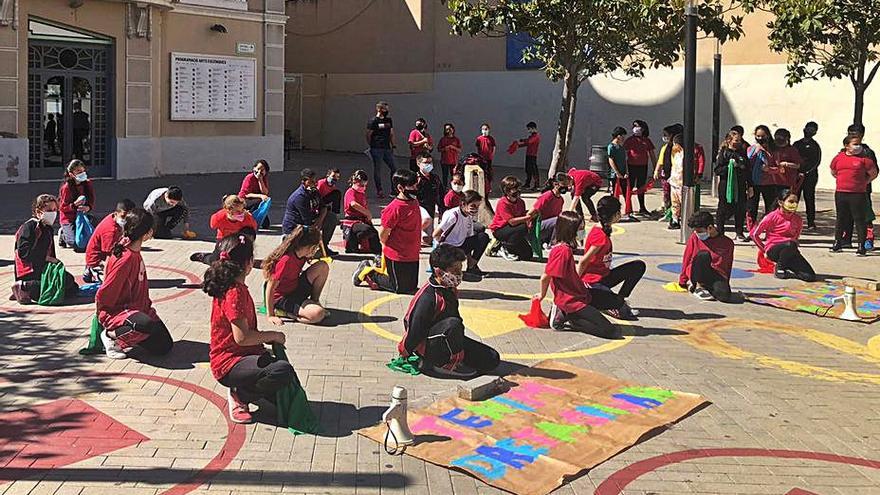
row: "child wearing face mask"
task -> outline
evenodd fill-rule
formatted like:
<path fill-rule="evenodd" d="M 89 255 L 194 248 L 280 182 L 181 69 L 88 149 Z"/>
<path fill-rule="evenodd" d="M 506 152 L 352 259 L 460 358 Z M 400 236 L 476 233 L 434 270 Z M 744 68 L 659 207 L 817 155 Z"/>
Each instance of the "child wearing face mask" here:
<path fill-rule="evenodd" d="M 270 198 L 268 179 L 270 168 L 267 160 L 258 160 L 254 166 L 253 171 L 244 177 L 238 196 L 244 200 L 246 209 L 253 214 L 262 202 Z M 271 223 L 267 214 L 261 227 L 265 229 L 270 227 Z"/>
<path fill-rule="evenodd" d="M 528 240 L 529 224 L 538 216 L 538 210 L 527 212 L 525 204 L 521 196 L 521 184 L 518 178 L 511 176 L 506 176 L 501 182 L 502 196 L 497 203 L 494 218 L 489 228 L 492 232 L 495 239 L 501 243 L 498 254 L 507 261 L 532 260 L 533 252 Z"/>
<path fill-rule="evenodd" d="M 546 297 L 548 289 L 553 288 L 553 304 L 550 314 L 550 327 L 555 330 L 563 330 L 568 323 L 575 329 L 591 331 L 602 337 L 613 337 L 617 332 L 615 326 L 603 316 L 599 309 L 619 308 L 623 300 L 617 295 L 605 290 L 588 288 L 578 274 L 574 256 L 577 232 L 582 228 L 583 218 L 575 212 L 567 211 L 560 214 L 557 224 L 556 244 L 551 249 L 545 269 L 540 281 L 540 292 L 533 298 L 542 301 Z"/>
<path fill-rule="evenodd" d="M 13 298 L 21 304 L 29 304 L 39 299 L 41 294 L 41 281 L 42 275 L 48 264 L 58 262 L 55 256 L 54 233 L 52 226 L 55 222 L 58 212 L 58 201 L 56 197 L 48 194 L 41 194 L 34 199 L 32 206 L 32 217 L 19 227 L 15 235 L 14 277 L 16 278 L 12 288 Z M 78 290 L 78 286 L 73 276 L 65 272 L 65 286 L 70 292 L 66 295 L 73 296 Z"/>
<path fill-rule="evenodd" d="M 557 219 L 564 207 L 564 199 L 561 197 L 570 191 L 572 182 L 571 178 L 564 171 L 556 174 L 553 181 L 548 185 L 551 187 L 538 197 L 528 215 L 531 219 L 540 216 L 541 224 L 541 234 L 540 239 L 542 243 L 549 244 L 553 239 Z"/>
<path fill-rule="evenodd" d="M 274 399 L 277 392 L 292 384 L 299 388 L 298 377 L 289 362 L 277 359 L 268 352 L 264 346 L 273 344 L 284 345 L 286 340 L 283 331 L 259 331 L 254 302 L 245 282 L 247 275 L 253 270 L 254 258 L 253 242 L 245 235 L 227 237 L 221 240 L 220 245 L 222 255 L 204 274 L 203 291 L 213 298 L 210 322 L 211 331 L 210 336 L 209 361 L 212 374 L 219 383 L 229 388 L 227 398 L 229 419 L 235 423 L 250 423 L 254 421 L 249 406 L 261 399 Z"/>
<path fill-rule="evenodd" d="M 781 176 L 777 187 L 791 189 L 795 187 L 798 181 L 799 171 L 802 161 L 800 154 L 796 148 L 790 144 L 791 134 L 787 129 L 780 128 L 775 131 L 774 136 L 775 149 L 773 153 L 775 161 L 781 169 Z"/>
<path fill-rule="evenodd" d="M 59 235 L 59 246 L 75 248 L 75 229 L 77 213 L 81 212 L 86 213 L 90 212 L 94 206 L 95 196 L 93 185 L 88 178 L 85 163 L 75 158 L 67 166 L 63 181 L 60 187 L 58 199 L 59 205 L 59 220 L 61 227 Z"/>
<path fill-rule="evenodd" d="M 272 253 L 263 260 L 262 267 L 266 281 L 265 292 L 266 313 L 270 322 L 277 326 L 284 325 L 281 316 L 286 316 L 305 324 L 319 324 L 326 316 L 326 311 L 319 303 L 321 294 L 329 276 L 329 265 L 323 261 L 317 260 L 306 268 L 307 263 L 312 260 L 320 248 L 321 239 L 318 231 L 312 229 L 306 230 L 301 226 L 297 226 Z"/>
<path fill-rule="evenodd" d="M 518 146 L 526 148 L 525 161 L 525 168 L 526 176 L 524 189 L 529 190 L 538 190 L 540 189 L 537 159 L 541 138 L 537 130 L 537 124 L 533 121 L 526 124 L 528 136 L 522 139 L 517 142 Z"/>
<path fill-rule="evenodd" d="M 342 222 L 346 253 L 360 253 L 381 254 L 381 247 L 378 232 L 372 224 L 372 214 L 369 208 L 366 191 L 368 182 L 368 177 L 366 172 L 362 170 L 356 170 L 350 179 L 350 186 L 344 197 L 344 218 Z"/>
<path fill-rule="evenodd" d="M 338 184 L 341 176 L 339 168 L 330 168 L 325 177 L 317 181 L 317 190 L 323 204 L 330 208 L 333 213 L 338 215 L 341 211 L 342 193 L 338 188 Z"/>
<path fill-rule="evenodd" d="M 448 184 L 450 181 L 450 176 L 458 164 L 462 146 L 460 139 L 455 134 L 455 126 L 449 122 L 444 125 L 444 134 L 439 143 L 438 148 L 441 153 L 441 163 L 443 184 Z M 452 180 L 454 181 L 454 175 Z"/>
<path fill-rule="evenodd" d="M 592 222 L 598 222 L 596 209 L 591 198 L 597 193 L 602 186 L 603 182 L 601 176 L 589 170 L 581 170 L 574 168 L 570 168 L 568 174 L 572 179 L 573 183 L 573 187 L 571 191 L 572 197 L 572 206 L 568 209 L 579 212 L 584 217 L 583 206 L 585 205 L 590 214 L 590 218 Z"/>
<path fill-rule="evenodd" d="M 100 334 L 107 356 L 114 359 L 126 359 L 134 348 L 155 356 L 165 355 L 172 349 L 173 340 L 166 326 L 159 318 L 152 304 L 149 294 L 149 282 L 141 252 L 142 244 L 153 236 L 154 217 L 144 209 L 136 208 L 127 214 L 123 235 L 113 249 L 107 264 L 105 278 L 95 297 L 98 319 L 104 331 Z"/>
<path fill-rule="evenodd" d="M 122 236 L 126 214 L 135 208 L 133 201 L 125 199 L 117 203 L 116 210 L 104 218 L 97 226 L 90 239 L 86 249 L 86 267 L 82 277 L 85 283 L 101 283 L 103 275 L 103 263 L 109 256 L 113 247 Z"/>
<path fill-rule="evenodd" d="M 433 160 L 431 156 L 428 152 L 422 152 L 418 157 L 417 188 L 417 195 L 419 206 L 423 207 L 430 218 L 430 223 L 426 229 L 422 244 L 429 247 L 431 243 L 430 239 L 433 228 L 434 220 L 438 214 L 442 214 L 445 209 L 443 201 L 443 186 L 438 175 L 433 172 Z"/>
<path fill-rule="evenodd" d="M 465 192 L 460 206 L 446 211 L 437 227 L 433 233 L 433 237 L 437 243 L 450 245 L 461 249 L 467 255 L 467 267 L 464 273 L 465 279 L 470 282 L 480 282 L 485 274 L 478 266 L 480 260 L 490 242 L 490 238 L 483 228 L 478 228 L 479 224 L 476 219 L 483 198 L 478 192 L 471 190 Z"/>
<path fill-rule="evenodd" d="M 414 293 L 418 286 L 420 245 L 422 226 L 420 207 L 416 198 L 417 192 L 417 176 L 407 169 L 397 169 L 392 178 L 392 184 L 397 191 L 397 196 L 382 210 L 379 236 L 383 247 L 382 252 L 383 260 L 380 266 L 369 260 L 362 261 L 353 275 L 353 282 L 356 287 L 365 282 L 374 290 L 381 290 L 401 294 Z"/>
<path fill-rule="evenodd" d="M 191 255 L 190 260 L 203 263 L 210 264 L 217 260 L 220 252 L 219 242 L 222 238 L 232 235 L 241 233 L 255 239 L 257 227 L 252 215 L 246 210 L 244 201 L 236 195 L 229 194 L 223 198 L 222 207 L 210 217 L 210 227 L 217 231 L 215 248 L 212 253 L 197 252 Z"/>
<path fill-rule="evenodd" d="M 484 163 L 485 186 L 484 197 L 488 198 L 492 189 L 493 171 L 493 162 L 496 149 L 496 142 L 494 137 L 490 135 L 491 128 L 488 123 L 482 123 L 480 134 L 476 139 L 475 144 L 477 153 Z"/>
<path fill-rule="evenodd" d="M 730 285 L 730 280 L 734 256 L 734 242 L 719 231 L 711 213 L 699 210 L 689 221 L 689 226 L 694 230 L 688 241 L 683 256 L 679 285 L 686 288 L 698 299 L 706 301 L 716 300 L 727 303 L 739 303 L 743 301 L 742 293 L 732 293 Z"/>
<path fill-rule="evenodd" d="M 410 170 L 417 173 L 419 172 L 418 161 L 418 157 L 423 153 L 431 153 L 434 144 L 433 139 L 428 132 L 427 121 L 423 118 L 418 118 L 415 123 L 415 127 L 411 132 L 408 139 L 408 143 L 411 151 L 410 164 Z"/>
<path fill-rule="evenodd" d="M 776 278 L 784 279 L 795 278 L 809 282 L 815 281 L 816 276 L 815 272 L 799 250 L 798 242 L 803 226 L 803 221 L 797 212 L 798 203 L 799 199 L 797 195 L 786 190 L 777 194 L 777 208 L 766 215 L 752 230 L 750 234 L 752 240 L 759 250 L 763 251 L 768 259 L 776 263 L 775 274 Z"/>
<path fill-rule="evenodd" d="M 463 175 L 459 173 L 452 174 L 452 179 L 450 185 L 450 189 L 444 197 L 443 202 L 444 206 L 447 210 L 460 206 L 464 194 L 463 191 L 465 184 Z"/>
<path fill-rule="evenodd" d="M 867 225 L 866 212 L 870 211 L 870 195 L 866 193 L 871 183 L 878 175 L 878 167 L 876 162 L 864 152 L 864 148 L 859 135 L 849 135 L 843 140 L 844 148 L 833 160 L 830 167 L 832 174 L 836 180 L 835 202 L 836 208 L 836 218 L 835 241 L 830 251 L 837 252 L 842 251 L 847 231 L 853 230 L 857 233 L 858 246 L 857 255 L 864 256 L 868 253 L 865 244 L 867 233 Z"/>
<path fill-rule="evenodd" d="M 460 249 L 446 244 L 441 244 L 430 254 L 431 277 L 412 300 L 404 317 L 405 332 L 398 346 L 398 351 L 402 357 L 419 356 L 421 369 L 428 374 L 444 377 L 466 379 L 494 370 L 500 362 L 500 354 L 487 345 L 465 336 L 464 322 L 459 312 L 457 289 L 462 280 L 462 266 L 467 257 Z"/>

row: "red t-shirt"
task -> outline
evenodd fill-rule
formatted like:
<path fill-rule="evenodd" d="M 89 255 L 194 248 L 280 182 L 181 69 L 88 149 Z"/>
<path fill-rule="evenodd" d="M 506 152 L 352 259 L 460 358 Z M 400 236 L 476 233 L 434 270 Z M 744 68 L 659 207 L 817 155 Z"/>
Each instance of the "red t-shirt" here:
<path fill-rule="evenodd" d="M 573 178 L 575 196 L 580 196 L 590 187 L 596 187 L 601 188 L 602 184 L 602 178 L 597 174 L 589 170 L 581 170 L 573 168 L 569 168 L 568 175 Z"/>
<path fill-rule="evenodd" d="M 782 148 L 778 148 L 774 154 L 777 164 L 781 162 L 789 162 L 794 163 L 800 166 L 802 159 L 796 148 L 792 146 L 787 146 Z M 786 168 L 779 165 L 783 173 L 784 179 L 784 185 L 788 187 L 793 187 L 797 180 L 799 172 L 799 168 Z"/>
<path fill-rule="evenodd" d="M 647 166 L 650 158 L 650 153 L 656 148 L 650 139 L 640 136 L 629 136 L 624 143 L 624 148 L 627 153 L 627 166 Z"/>
<path fill-rule="evenodd" d="M 536 201 L 533 208 L 539 212 L 541 221 L 557 217 L 562 212 L 564 205 L 564 199 L 560 196 L 556 197 L 552 189 L 543 193 Z"/>
<path fill-rule="evenodd" d="M 496 148 L 496 142 L 493 136 L 483 136 L 481 135 L 476 138 L 476 146 L 477 152 L 483 160 L 490 162 L 494 160 L 494 156 Z"/>
<path fill-rule="evenodd" d="M 228 217 L 226 209 L 221 209 L 210 217 L 210 228 L 217 230 L 216 239 L 219 240 L 227 236 L 237 233 L 243 229 L 248 227 L 256 231 L 257 225 L 250 212 L 244 211 L 245 217 L 243 221 L 236 221 L 232 220 Z"/>
<path fill-rule="evenodd" d="M 541 139 L 540 134 L 536 132 L 537 133 L 531 134 L 527 138 L 520 140 L 519 145 L 526 147 L 526 156 L 537 157 Z"/>
<path fill-rule="evenodd" d="M 511 202 L 507 196 L 502 196 L 497 202 L 494 215 L 493 220 L 489 228 L 494 231 L 507 225 L 510 219 L 525 216 L 527 212 L 524 201 L 520 198 L 515 202 Z"/>
<path fill-rule="evenodd" d="M 582 278 L 583 282 L 590 284 L 599 283 L 606 276 L 610 273 L 613 254 L 613 245 L 610 236 L 605 233 L 600 226 L 594 226 L 590 231 L 585 241 L 584 248 L 585 253 L 592 247 L 598 247 L 598 251 L 591 259 Z"/>
<path fill-rule="evenodd" d="M 291 294 L 298 288 L 300 277 L 304 266 L 307 260 L 291 254 L 286 254 L 280 257 L 275 265 L 272 277 L 277 283 L 272 296 L 274 301 Z"/>
<path fill-rule="evenodd" d="M 95 204 L 95 194 L 91 179 L 71 187 L 68 181 L 64 180 L 60 186 L 58 199 L 59 221 L 61 225 L 71 224 L 75 224 L 78 209 L 74 204 L 77 199 L 81 196 L 85 196 L 86 200 L 84 205 L 89 206 L 93 211 Z"/>
<path fill-rule="evenodd" d="M 344 198 L 344 203 L 343 208 L 345 217 L 351 219 L 356 219 L 368 224 L 370 220 L 360 212 L 351 207 L 351 203 L 357 203 L 365 208 L 368 208 L 367 197 L 365 191 L 357 191 L 350 187 L 346 192 Z"/>
<path fill-rule="evenodd" d="M 461 205 L 461 201 L 463 197 L 463 193 L 458 193 L 451 189 L 445 194 L 444 200 L 444 205 L 446 209 L 449 209 L 457 207 Z"/>
<path fill-rule="evenodd" d="M 701 251 L 706 251 L 710 254 L 711 262 L 711 266 L 716 272 L 727 280 L 730 279 L 732 269 L 734 252 L 734 244 L 731 239 L 723 235 L 711 237 L 705 241 L 700 240 L 695 233 L 689 237 L 683 257 L 682 268 L 679 280 L 679 284 L 684 285 L 690 280 L 691 274 L 691 270 L 694 257 Z"/>
<path fill-rule="evenodd" d="M 867 187 L 870 182 L 868 173 L 877 167 L 877 164 L 869 158 L 864 156 L 854 156 L 848 155 L 844 152 L 840 152 L 832 161 L 830 166 L 831 170 L 836 176 L 836 192 L 848 192 L 863 193 L 867 191 Z"/>
<path fill-rule="evenodd" d="M 409 135 L 408 143 L 410 144 L 411 152 L 411 158 L 415 159 L 422 151 L 426 151 L 430 152 L 433 147 L 433 138 L 429 135 L 425 134 L 414 128 Z M 420 141 L 425 138 L 429 141 L 425 144 L 417 146 L 413 146 L 413 142 Z"/>
<path fill-rule="evenodd" d="M 110 256 L 111 249 L 119 240 L 122 236 L 122 230 L 115 221 L 114 214 L 109 214 L 96 227 L 87 245 L 86 252 L 86 266 L 91 267 L 96 267 Z"/>
<path fill-rule="evenodd" d="M 591 300 L 590 294 L 583 281 L 578 277 L 572 248 L 569 244 L 559 243 L 551 249 L 545 269 L 545 273 L 551 277 L 551 286 L 554 296 L 554 304 L 565 313 L 571 313 L 579 311 L 588 306 Z"/>
<path fill-rule="evenodd" d="M 450 137 L 444 136 L 439 143 L 439 148 L 441 151 L 441 163 L 447 165 L 453 165 L 457 164 L 459 160 L 460 152 L 456 150 L 446 147 L 451 145 L 461 149 L 461 142 L 459 138 L 454 136 Z"/>
<path fill-rule="evenodd" d="M 210 365 L 213 376 L 218 380 L 224 377 L 243 356 L 264 354 L 265 350 L 262 345 L 246 346 L 240 346 L 235 342 L 232 330 L 231 322 L 242 317 L 246 319 L 248 329 L 255 331 L 257 327 L 257 319 L 253 300 L 245 284 L 236 283 L 221 297 L 213 299 L 210 325 L 211 327 L 209 354 Z"/>
<path fill-rule="evenodd" d="M 268 177 L 263 175 L 262 179 L 258 179 L 253 173 L 249 173 L 244 177 L 238 196 L 243 199 L 246 198 L 247 194 L 262 194 L 269 195 Z M 262 182 L 265 188 L 265 194 L 260 188 L 260 182 Z"/>
<path fill-rule="evenodd" d="M 319 194 L 322 198 L 326 196 L 337 189 L 335 184 L 330 186 L 326 177 L 319 180 L 316 185 L 317 190 Z"/>
<path fill-rule="evenodd" d="M 97 292 L 95 299 L 99 322 L 105 329 L 112 330 L 122 326 L 132 313 L 141 312 L 156 320 L 157 316 L 149 296 L 149 284 L 142 256 L 139 251 L 124 249 L 120 257 L 110 256 L 107 262 L 104 280 Z"/>
<path fill-rule="evenodd" d="M 419 258 L 421 239 L 421 215 L 418 201 L 414 199 L 405 201 L 395 197 L 381 213 L 381 226 L 391 232 L 384 246 L 383 253 L 390 260 L 400 262 L 417 262 Z"/>

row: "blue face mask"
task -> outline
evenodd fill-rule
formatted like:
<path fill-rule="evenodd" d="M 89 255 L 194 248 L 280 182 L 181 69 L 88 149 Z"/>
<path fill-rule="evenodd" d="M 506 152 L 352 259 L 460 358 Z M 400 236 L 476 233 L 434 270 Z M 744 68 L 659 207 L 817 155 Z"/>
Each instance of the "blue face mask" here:
<path fill-rule="evenodd" d="M 702 241 L 704 241 L 710 238 L 710 234 L 707 232 L 695 232 L 696 236 Z"/>
<path fill-rule="evenodd" d="M 431 163 L 424 163 L 426 164 L 422 165 L 422 169 L 423 173 L 427 175 L 431 173 L 433 169 L 433 164 Z"/>

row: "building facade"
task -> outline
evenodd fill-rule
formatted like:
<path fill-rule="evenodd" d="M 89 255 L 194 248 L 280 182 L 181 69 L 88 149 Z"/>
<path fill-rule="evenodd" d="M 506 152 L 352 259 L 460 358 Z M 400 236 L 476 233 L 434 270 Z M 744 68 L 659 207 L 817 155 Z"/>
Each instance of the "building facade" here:
<path fill-rule="evenodd" d="M 428 0 L 333 0 L 333 2 L 288 2 L 286 77 L 287 110 L 285 127 L 289 136 L 305 148 L 361 152 L 366 146 L 363 129 L 377 99 L 390 101 L 398 140 L 402 144 L 416 117 L 426 117 L 431 131 L 438 136 L 444 122 L 454 122 L 467 151 L 471 150 L 481 123 L 487 122 L 503 150 L 511 140 L 525 136 L 525 123 L 535 120 L 544 136 L 538 163 L 545 171 L 549 164 L 561 100 L 561 86 L 548 81 L 541 70 L 520 65 L 516 39 L 449 36 L 446 7 L 440 2 Z M 838 149 L 853 115 L 853 90 L 848 80 L 807 82 L 789 89 L 785 82 L 785 58 L 768 50 L 765 14 L 747 16 L 743 39 L 721 46 L 723 61 L 721 112 L 722 132 L 737 123 L 747 128 L 747 139 L 757 124 L 788 128 L 797 140 L 806 121 L 815 120 L 820 124 L 819 141 L 825 151 L 824 168 Z M 683 70 L 679 68 L 650 70 L 643 79 L 628 79 L 621 75 L 594 77 L 581 86 L 571 163 L 585 165 L 592 145 L 607 144 L 611 130 L 618 124 L 628 129 L 634 118 L 647 120 L 659 146 L 661 127 L 682 121 Z M 697 139 L 709 149 L 711 142 L 714 40 L 702 40 L 699 45 L 697 109 Z M 865 113 L 869 144 L 880 141 L 880 88 L 868 92 Z M 522 166 L 522 155 L 497 154 L 496 164 Z M 826 167 L 820 174 L 820 187 L 834 187 Z M 397 147 L 400 154 L 406 154 L 405 145 Z"/>
<path fill-rule="evenodd" d="M 125 179 L 171 174 L 248 170 L 256 159 L 263 158 L 280 165 L 283 159 L 283 106 L 285 1 L 277 0 L 0 0 L 0 161 L 4 182 L 23 182 L 59 178 L 68 160 L 76 157 L 86 162 L 91 176 Z"/>

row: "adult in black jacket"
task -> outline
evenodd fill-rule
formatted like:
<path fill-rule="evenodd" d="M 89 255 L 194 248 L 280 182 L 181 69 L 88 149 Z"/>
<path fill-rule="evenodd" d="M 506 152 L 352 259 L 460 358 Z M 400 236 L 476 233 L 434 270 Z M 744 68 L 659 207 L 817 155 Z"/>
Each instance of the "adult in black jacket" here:
<path fill-rule="evenodd" d="M 740 134 L 730 131 L 726 136 L 719 150 L 715 163 L 714 172 L 719 178 L 719 184 L 718 188 L 719 200 L 716 215 L 716 227 L 720 234 L 723 235 L 726 221 L 732 216 L 734 217 L 734 228 L 737 240 L 745 242 L 744 230 L 745 218 L 748 205 L 748 200 L 754 193 L 751 181 L 750 163 Z M 730 168 L 732 163 L 736 185 L 728 191 Z"/>

